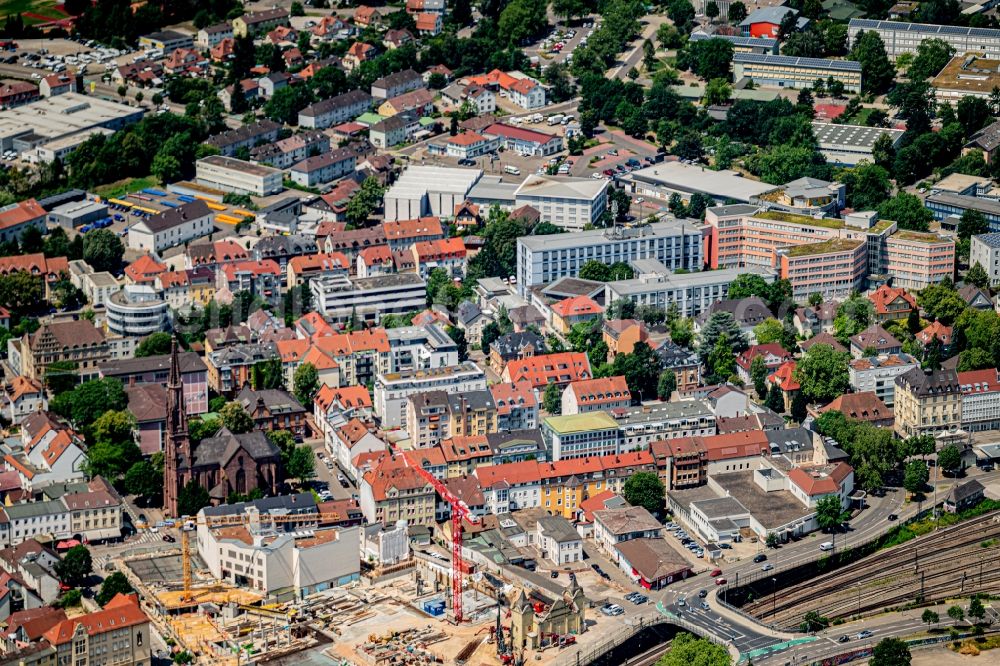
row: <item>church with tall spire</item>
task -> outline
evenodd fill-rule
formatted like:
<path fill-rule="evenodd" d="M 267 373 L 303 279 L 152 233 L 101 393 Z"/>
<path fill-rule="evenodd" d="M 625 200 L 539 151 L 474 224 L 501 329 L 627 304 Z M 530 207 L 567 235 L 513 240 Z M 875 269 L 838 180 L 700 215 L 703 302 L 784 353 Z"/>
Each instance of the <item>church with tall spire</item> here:
<path fill-rule="evenodd" d="M 213 505 L 223 504 L 234 494 L 245 495 L 258 488 L 266 495 L 275 495 L 279 492 L 283 476 L 279 449 L 259 429 L 246 433 L 234 433 L 223 426 L 214 436 L 203 439 L 194 446 L 190 440 L 176 336 L 171 345 L 170 366 L 167 385 L 167 411 L 164 453 L 164 511 L 168 516 L 177 517 L 181 514 L 180 497 L 182 489 L 193 480 L 208 492 Z"/>

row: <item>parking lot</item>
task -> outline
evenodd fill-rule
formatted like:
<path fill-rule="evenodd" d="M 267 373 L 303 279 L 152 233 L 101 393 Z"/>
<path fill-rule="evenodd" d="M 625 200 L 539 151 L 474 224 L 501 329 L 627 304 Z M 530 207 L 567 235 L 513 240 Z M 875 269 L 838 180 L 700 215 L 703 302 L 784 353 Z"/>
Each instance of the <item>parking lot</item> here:
<path fill-rule="evenodd" d="M 531 56 L 537 55 L 543 68 L 548 64 L 564 62 L 568 64 L 572 62 L 572 55 L 576 48 L 587 43 L 588 39 L 601 23 L 599 17 L 590 17 L 575 26 L 556 27 L 549 35 L 525 50 Z"/>

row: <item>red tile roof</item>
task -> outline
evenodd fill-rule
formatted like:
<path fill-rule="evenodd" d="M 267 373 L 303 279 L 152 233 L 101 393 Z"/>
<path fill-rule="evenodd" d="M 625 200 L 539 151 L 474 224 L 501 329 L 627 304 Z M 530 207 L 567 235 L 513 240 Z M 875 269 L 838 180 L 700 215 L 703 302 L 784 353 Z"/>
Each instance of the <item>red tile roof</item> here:
<path fill-rule="evenodd" d="M 389 352 L 389 344 L 387 334 L 383 328 L 375 328 L 362 331 L 357 331 L 317 338 L 314 343 L 325 352 L 337 357 L 368 351 L 381 352 L 385 353 Z"/>
<path fill-rule="evenodd" d="M 706 452 L 706 456 L 709 461 L 715 461 L 763 455 L 769 455 L 770 451 L 769 441 L 763 431 L 747 431 L 693 438 L 690 439 L 700 440 L 700 444 Z"/>
<path fill-rule="evenodd" d="M 513 382 L 528 382 L 534 387 L 538 388 L 551 383 L 565 384 L 574 381 L 591 378 L 592 375 L 588 357 L 584 352 L 563 352 L 536 356 L 513 360 L 508 363 L 504 371 L 505 378 Z"/>
<path fill-rule="evenodd" d="M 796 467 L 789 471 L 788 476 L 789 480 L 802 489 L 807 496 L 812 497 L 838 493 L 843 482 L 854 470 L 848 463 L 838 462 L 830 471 L 809 467 Z"/>
<path fill-rule="evenodd" d="M 876 422 L 894 419 L 893 411 L 873 392 L 861 392 L 844 394 L 838 397 L 830 403 L 818 410 L 821 414 L 828 411 L 839 411 L 849 418 L 869 422 Z"/>
<path fill-rule="evenodd" d="M 301 273 L 305 271 L 313 271 L 350 270 L 350 263 L 345 255 L 341 252 L 332 252 L 330 253 L 320 253 L 309 255 L 292 257 L 288 263 L 292 270 L 297 273 Z"/>
<path fill-rule="evenodd" d="M 499 415 L 507 415 L 515 408 L 526 408 L 537 407 L 538 403 L 533 387 L 525 381 L 518 383 L 500 383 L 494 384 L 489 387 Z"/>
<path fill-rule="evenodd" d="M 419 241 L 413 244 L 416 259 L 420 262 L 427 262 L 464 259 L 466 255 L 466 248 L 462 238 L 457 237 L 428 241 Z"/>
<path fill-rule="evenodd" d="M 44 219 L 46 212 L 37 202 L 34 198 L 30 198 L 12 205 L 0 210 L 0 230 L 11 228 L 40 218 Z"/>
<path fill-rule="evenodd" d="M 444 233 L 440 218 L 431 216 L 406 220 L 384 221 L 382 226 L 385 237 L 388 241 L 413 239 L 425 236 L 443 236 Z"/>
<path fill-rule="evenodd" d="M 883 315 L 889 313 L 888 306 L 898 299 L 903 299 L 909 307 L 909 309 L 916 309 L 917 306 L 914 297 L 908 293 L 906 289 L 902 288 L 896 288 L 886 285 L 882 285 L 867 297 L 874 304 L 876 315 Z"/>
<path fill-rule="evenodd" d="M 527 142 L 532 142 L 540 144 L 545 144 L 552 140 L 554 136 L 543 132 L 522 128 L 516 127 L 502 123 L 495 123 L 484 129 L 482 133 L 486 135 L 491 135 L 514 139 Z"/>
<path fill-rule="evenodd" d="M 924 345 L 928 344 L 936 337 L 942 345 L 947 346 L 951 344 L 953 331 L 952 327 L 943 325 L 940 321 L 935 321 L 916 334 L 916 338 Z"/>
<path fill-rule="evenodd" d="M 777 385 L 781 390 L 786 392 L 799 390 L 801 388 L 799 382 L 795 379 L 796 361 L 790 360 L 779 366 L 767 379 Z"/>
<path fill-rule="evenodd" d="M 89 636 L 93 636 L 113 631 L 117 631 L 123 628 L 144 624 L 150 622 L 148 618 L 139 606 L 137 595 L 126 595 L 119 593 L 107 604 L 103 610 L 91 613 L 61 622 L 45 633 L 45 638 L 51 644 L 57 646 L 71 641 L 77 625 L 83 625 Z"/>
<path fill-rule="evenodd" d="M 752 346 L 737 357 L 736 361 L 739 366 L 749 371 L 753 361 L 757 356 L 761 356 L 765 357 L 765 361 L 772 356 L 777 358 L 777 362 L 772 360 L 767 363 L 768 368 L 777 367 L 778 363 L 784 362 L 792 359 L 792 355 L 783 348 L 780 344 L 773 343 Z"/>
<path fill-rule="evenodd" d="M 580 295 L 574 297 L 568 298 L 554 304 L 550 307 L 557 315 L 564 319 L 569 317 L 586 316 L 595 316 L 603 314 L 604 309 L 595 301 L 587 295 Z"/>
<path fill-rule="evenodd" d="M 608 377 L 584 380 L 570 383 L 565 390 L 574 392 L 578 405 L 585 405 L 604 404 L 631 399 L 631 394 L 624 376 Z"/>
<path fill-rule="evenodd" d="M 995 368 L 991 368 L 957 373 L 959 382 L 963 394 L 977 394 L 991 392 L 995 392 L 1000 390 L 1000 372 Z"/>

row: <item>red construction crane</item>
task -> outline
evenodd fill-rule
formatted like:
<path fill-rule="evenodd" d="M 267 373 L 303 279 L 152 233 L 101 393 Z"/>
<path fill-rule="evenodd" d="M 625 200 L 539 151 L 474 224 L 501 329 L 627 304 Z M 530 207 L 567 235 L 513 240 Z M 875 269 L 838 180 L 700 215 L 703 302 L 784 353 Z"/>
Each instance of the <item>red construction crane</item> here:
<path fill-rule="evenodd" d="M 416 470 L 435 490 L 442 500 L 449 504 L 451 511 L 452 533 L 452 550 L 451 567 L 453 610 L 456 622 L 460 623 L 464 620 L 462 598 L 462 576 L 469 571 L 462 554 L 462 543 L 463 519 L 472 524 L 479 524 L 479 517 L 474 515 L 464 501 L 455 495 L 443 482 L 432 475 L 429 471 L 418 465 L 413 465 L 412 469 Z"/>

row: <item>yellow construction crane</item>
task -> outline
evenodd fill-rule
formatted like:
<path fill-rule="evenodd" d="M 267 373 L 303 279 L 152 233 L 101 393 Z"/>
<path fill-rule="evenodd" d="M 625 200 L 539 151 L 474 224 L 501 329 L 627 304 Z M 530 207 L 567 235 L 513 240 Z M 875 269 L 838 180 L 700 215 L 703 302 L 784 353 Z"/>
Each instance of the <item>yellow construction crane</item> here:
<path fill-rule="evenodd" d="M 181 527 L 181 548 L 183 583 L 183 591 L 182 600 L 188 602 L 193 601 L 191 560 L 189 538 L 189 533 L 199 526 L 215 527 L 252 525 L 257 526 L 269 524 L 273 526 L 280 524 L 319 522 L 322 516 L 316 512 L 279 515 L 263 514 L 256 512 L 219 516 L 200 516 L 193 518 L 183 519 Z"/>

